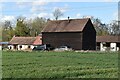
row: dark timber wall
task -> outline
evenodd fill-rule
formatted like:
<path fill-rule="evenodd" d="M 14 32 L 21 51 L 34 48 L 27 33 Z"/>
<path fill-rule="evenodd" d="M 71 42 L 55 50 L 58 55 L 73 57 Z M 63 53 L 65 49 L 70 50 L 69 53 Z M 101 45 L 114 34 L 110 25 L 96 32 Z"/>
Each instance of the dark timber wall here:
<path fill-rule="evenodd" d="M 96 48 L 96 32 L 90 20 L 89 20 L 85 27 L 83 31 L 83 36 L 82 36 L 83 38 L 82 43 L 83 41 L 82 49 L 85 50 L 95 50 Z"/>
<path fill-rule="evenodd" d="M 48 33 L 50 32 L 45 32 L 43 33 L 42 34 L 43 44 L 51 44 L 51 46 L 56 47 L 62 46 L 65 45 L 72 47 L 72 48 L 78 50 L 76 49 L 81 50 L 82 48 L 82 33 L 80 32 L 55 32 L 57 33 L 53 32 Z"/>

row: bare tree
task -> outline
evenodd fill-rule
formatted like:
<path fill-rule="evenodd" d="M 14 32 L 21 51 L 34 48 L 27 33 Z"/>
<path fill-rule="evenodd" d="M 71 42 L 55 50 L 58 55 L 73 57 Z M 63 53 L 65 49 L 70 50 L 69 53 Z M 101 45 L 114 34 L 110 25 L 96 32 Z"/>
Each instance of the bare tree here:
<path fill-rule="evenodd" d="M 14 33 L 14 31 L 11 21 L 5 21 L 2 26 L 2 41 L 8 41 L 13 37 Z"/>
<path fill-rule="evenodd" d="M 113 20 L 109 25 L 110 30 L 109 31 L 111 35 L 120 35 L 120 26 L 119 25 L 120 21 L 114 20 Z"/>
<path fill-rule="evenodd" d="M 59 17 L 63 16 L 63 14 L 60 9 L 55 9 L 54 13 L 53 11 L 53 15 L 55 18 L 55 20 L 58 20 Z"/>
<path fill-rule="evenodd" d="M 108 35 L 109 34 L 107 25 L 101 22 L 101 20 L 97 18 L 92 18 L 92 21 L 95 28 L 98 36 L 104 35 Z"/>

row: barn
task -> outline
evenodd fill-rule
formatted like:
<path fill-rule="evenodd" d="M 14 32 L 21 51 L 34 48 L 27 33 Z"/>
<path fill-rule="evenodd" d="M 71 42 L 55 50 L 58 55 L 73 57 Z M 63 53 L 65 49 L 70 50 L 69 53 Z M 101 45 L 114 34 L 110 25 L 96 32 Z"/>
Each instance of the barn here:
<path fill-rule="evenodd" d="M 49 44 L 55 48 L 61 46 L 68 46 L 76 50 L 95 50 L 96 48 L 96 32 L 92 23 L 90 19 L 89 18 L 79 19 L 69 19 L 69 18 L 66 20 L 52 20 L 54 21 L 50 20 L 47 23 L 47 24 L 42 31 L 42 44 Z"/>

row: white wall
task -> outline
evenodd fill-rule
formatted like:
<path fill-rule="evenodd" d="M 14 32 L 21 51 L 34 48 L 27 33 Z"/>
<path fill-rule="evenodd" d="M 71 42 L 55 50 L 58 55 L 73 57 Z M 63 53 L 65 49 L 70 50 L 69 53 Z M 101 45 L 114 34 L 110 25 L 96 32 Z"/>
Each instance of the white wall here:
<path fill-rule="evenodd" d="M 100 51 L 105 51 L 106 49 L 107 48 L 102 45 L 105 43 L 100 43 Z"/>
<path fill-rule="evenodd" d="M 2 50 L 2 46 L 0 44 L 0 50 Z"/>
<path fill-rule="evenodd" d="M 22 50 L 29 49 L 28 47 L 30 46 L 30 49 L 33 49 L 35 47 L 32 45 L 18 45 L 18 50 Z M 22 46 L 22 48 L 19 47 Z"/>
<path fill-rule="evenodd" d="M 118 48 L 116 43 L 110 43 L 110 51 L 118 51 L 120 49 Z M 102 45 L 105 43 L 101 42 L 103 43 L 100 43 L 100 51 L 106 51 L 107 47 Z"/>
<path fill-rule="evenodd" d="M 117 51 L 117 48 L 116 45 L 117 47 L 116 43 L 110 43 L 110 51 Z"/>
<path fill-rule="evenodd" d="M 118 46 L 117 49 L 118 52 L 120 50 Z"/>
<path fill-rule="evenodd" d="M 36 46 L 31 45 L 31 49 L 32 49 Z"/>
<path fill-rule="evenodd" d="M 18 45 L 15 47 L 19 50 L 22 50 L 29 49 L 28 46 L 30 46 L 30 49 L 33 49 L 35 47 L 33 45 Z M 8 45 L 9 50 L 11 46 L 11 50 L 14 50 L 14 46 L 12 45 Z M 22 48 L 19 47 L 22 46 Z"/>
<path fill-rule="evenodd" d="M 11 46 L 11 50 L 15 49 L 14 48 L 14 46 L 12 45 L 8 45 L 9 50 Z"/>

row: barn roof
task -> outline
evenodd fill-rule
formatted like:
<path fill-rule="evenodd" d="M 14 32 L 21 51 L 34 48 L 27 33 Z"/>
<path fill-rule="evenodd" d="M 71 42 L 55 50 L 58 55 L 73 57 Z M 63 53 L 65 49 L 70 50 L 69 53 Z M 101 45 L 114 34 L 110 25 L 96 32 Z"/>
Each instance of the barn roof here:
<path fill-rule="evenodd" d="M 50 21 L 52 20 L 48 21 L 48 22 L 46 26 L 42 31 L 43 32 L 74 32 L 83 31 L 84 28 L 89 19 L 90 18 L 85 18 L 83 19 L 74 19 L 64 20 Z"/>
<path fill-rule="evenodd" d="M 36 37 L 13 37 L 9 43 L 10 44 L 33 44 L 36 39 Z"/>
<path fill-rule="evenodd" d="M 97 42 L 120 42 L 120 36 L 97 36 L 96 39 Z"/>

